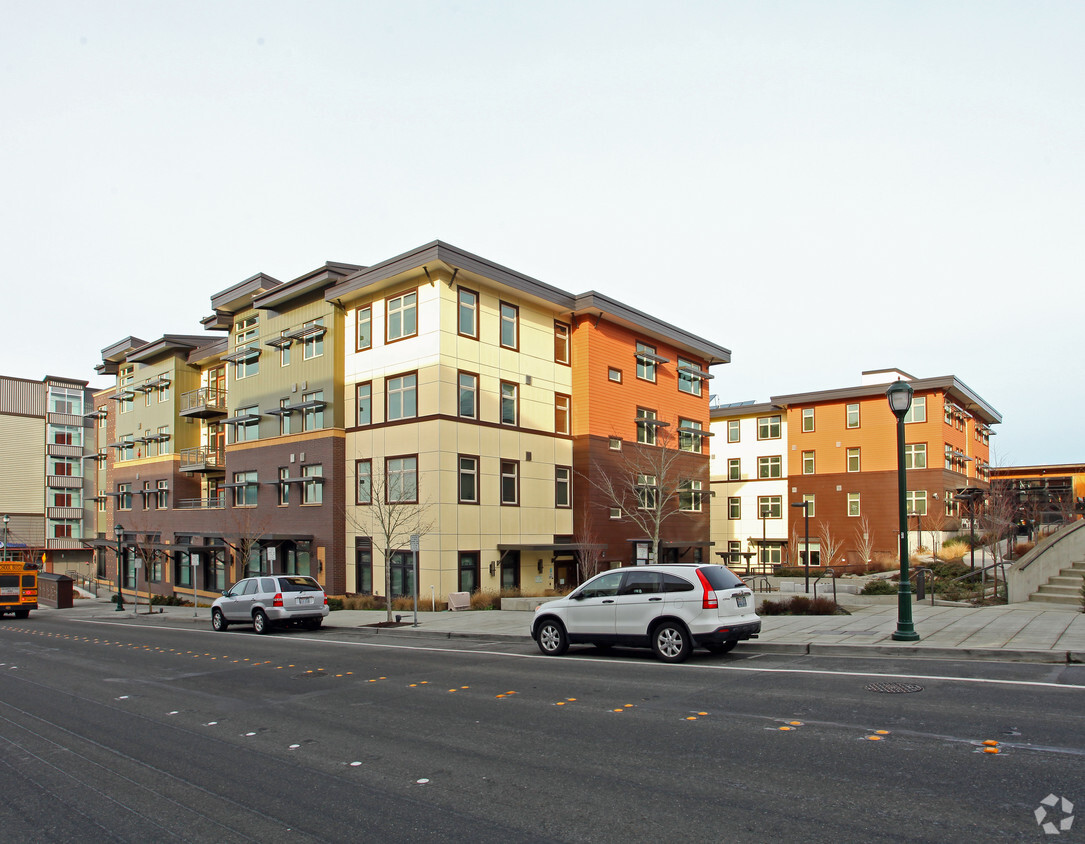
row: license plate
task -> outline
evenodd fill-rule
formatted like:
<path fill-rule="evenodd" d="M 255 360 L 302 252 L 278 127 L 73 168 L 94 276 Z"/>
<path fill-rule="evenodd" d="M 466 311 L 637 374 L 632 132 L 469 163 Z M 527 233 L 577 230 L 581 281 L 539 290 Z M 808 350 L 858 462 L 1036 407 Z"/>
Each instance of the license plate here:
<path fill-rule="evenodd" d="M 298 604 L 305 604 L 307 605 L 312 603 L 312 596 L 300 596 L 296 599 Z"/>
<path fill-rule="evenodd" d="M 736 596 L 736 606 L 741 608 L 747 606 L 747 600 L 746 596 Z"/>

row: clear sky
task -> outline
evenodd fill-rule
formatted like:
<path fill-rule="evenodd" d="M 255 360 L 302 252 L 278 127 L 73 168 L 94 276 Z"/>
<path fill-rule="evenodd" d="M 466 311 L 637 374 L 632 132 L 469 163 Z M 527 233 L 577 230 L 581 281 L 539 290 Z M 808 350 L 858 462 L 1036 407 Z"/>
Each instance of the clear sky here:
<path fill-rule="evenodd" d="M 994 465 L 1084 461 L 1080 354 L 1085 215 L 1085 5 L 1082 1 L 757 2 L 305 2 L 4 0 L 0 44 L 0 259 L 5 337 L 0 373 L 29 378 L 64 374 L 104 386 L 93 370 L 103 348 L 132 333 L 150 342 L 165 333 L 199 334 L 213 294 L 261 270 L 285 282 L 329 260 L 369 265 L 438 238 L 572 292 L 599 290 L 733 350 L 733 364 L 717 367 L 711 391 L 727 402 L 859 384 L 861 370 L 897 367 L 919 377 L 955 374 L 1004 415 L 993 442 Z"/>

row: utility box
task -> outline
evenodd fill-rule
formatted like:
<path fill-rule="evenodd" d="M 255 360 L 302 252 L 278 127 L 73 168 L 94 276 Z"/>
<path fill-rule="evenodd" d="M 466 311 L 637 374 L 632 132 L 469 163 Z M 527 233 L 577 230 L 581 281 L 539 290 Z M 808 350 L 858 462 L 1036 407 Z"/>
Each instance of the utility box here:
<path fill-rule="evenodd" d="M 50 573 L 42 571 L 38 573 L 38 604 L 58 609 L 69 609 L 73 607 L 73 579 L 67 575 Z"/>

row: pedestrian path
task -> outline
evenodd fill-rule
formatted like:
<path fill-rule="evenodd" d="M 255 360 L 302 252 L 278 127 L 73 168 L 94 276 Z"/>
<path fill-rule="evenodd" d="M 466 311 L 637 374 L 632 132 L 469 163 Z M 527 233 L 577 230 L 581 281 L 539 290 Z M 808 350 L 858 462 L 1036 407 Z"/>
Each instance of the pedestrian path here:
<path fill-rule="evenodd" d="M 897 610 L 896 603 L 872 605 L 854 609 L 850 615 L 820 616 L 763 616 L 761 637 L 739 646 L 746 652 L 868 656 L 915 655 L 936 658 L 1003 660 L 1008 661 L 1085 662 L 1085 613 L 1069 608 L 1028 604 L 988 607 L 933 606 L 916 603 L 913 609 L 914 628 L 921 638 L 916 642 L 896 642 L 891 637 L 896 628 Z M 400 624 L 392 627 L 373 626 L 386 621 L 386 611 L 341 610 L 330 613 L 324 626 L 368 636 L 467 638 L 498 641 L 530 641 L 531 612 L 491 610 L 454 612 L 418 612 L 416 625 L 414 612 L 393 612 Z M 146 604 L 140 605 L 138 617 L 131 602 L 122 613 L 106 598 L 78 600 L 72 610 L 39 610 L 107 620 L 143 619 L 211 625 L 209 607 L 155 607 L 151 615 Z"/>

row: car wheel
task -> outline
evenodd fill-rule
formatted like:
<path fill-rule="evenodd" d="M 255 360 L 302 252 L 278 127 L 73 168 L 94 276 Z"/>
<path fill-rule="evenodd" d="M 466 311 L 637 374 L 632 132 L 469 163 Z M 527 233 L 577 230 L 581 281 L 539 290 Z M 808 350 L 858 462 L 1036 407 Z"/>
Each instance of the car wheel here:
<path fill-rule="evenodd" d="M 676 663 L 684 661 L 689 655 L 692 649 L 691 637 L 683 625 L 676 622 L 663 622 L 654 629 L 652 635 L 652 648 L 657 658 L 665 662 Z"/>
<path fill-rule="evenodd" d="M 212 616 L 211 620 L 213 629 L 218 632 L 222 632 L 226 631 L 229 625 L 220 609 L 216 608 L 212 610 Z"/>
<path fill-rule="evenodd" d="M 723 655 L 728 653 L 734 649 L 737 644 L 737 641 L 729 641 L 727 642 L 723 642 L 711 643 L 706 646 L 711 653 L 715 655 Z"/>
<path fill-rule="evenodd" d="M 553 620 L 546 620 L 541 623 L 537 631 L 537 644 L 543 654 L 551 656 L 558 656 L 564 653 L 568 647 L 568 640 L 566 632 L 560 622 Z"/>
<path fill-rule="evenodd" d="M 259 634 L 266 634 L 271 632 L 271 624 L 265 612 L 261 609 L 257 609 L 254 614 L 253 619 L 253 624 L 255 632 Z"/>

